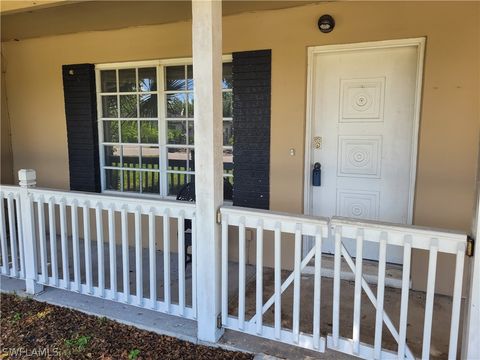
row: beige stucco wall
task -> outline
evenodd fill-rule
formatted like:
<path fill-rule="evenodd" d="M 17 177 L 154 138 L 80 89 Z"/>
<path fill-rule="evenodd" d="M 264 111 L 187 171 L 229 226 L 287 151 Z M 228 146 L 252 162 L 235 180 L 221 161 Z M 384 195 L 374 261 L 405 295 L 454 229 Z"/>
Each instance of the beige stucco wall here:
<path fill-rule="evenodd" d="M 368 3 L 354 2 L 333 2 L 281 10 L 226 16 L 223 24 L 224 52 L 272 48 L 271 210 L 303 213 L 303 180 L 306 94 L 307 46 L 346 43 L 425 36 L 427 40 L 421 118 L 414 223 L 469 231 L 474 202 L 476 165 L 479 134 L 479 3 L 441 2 Z M 92 32 L 3 43 L 2 50 L 8 64 L 6 76 L 12 135 L 14 170 L 27 167 L 37 169 L 38 185 L 64 189 L 69 188 L 68 163 L 61 69 L 62 64 L 113 62 L 191 56 L 191 22 L 132 28 L 112 31 Z M 452 272 L 452 262 L 442 258 L 438 275 L 438 291 L 446 292 Z M 425 276 L 424 256 L 416 252 L 413 261 L 414 287 L 422 286 Z M 336 28 L 331 34 L 321 34 L 316 27 L 317 18 L 326 12 L 336 18 Z M 289 156 L 289 148 L 296 148 L 296 156 Z M 294 252 L 292 247 L 283 252 Z"/>
<path fill-rule="evenodd" d="M 1 66 L 1 88 L 0 92 L 1 100 L 1 124 L 0 133 L 1 137 L 0 141 L 1 149 L 1 157 L 0 161 L 1 165 L 0 170 L 0 183 L 5 184 L 13 184 L 13 161 L 11 141 L 10 130 L 10 120 L 8 110 L 6 92 L 6 83 L 4 73 L 6 70 L 6 65 L 2 57 Z"/>

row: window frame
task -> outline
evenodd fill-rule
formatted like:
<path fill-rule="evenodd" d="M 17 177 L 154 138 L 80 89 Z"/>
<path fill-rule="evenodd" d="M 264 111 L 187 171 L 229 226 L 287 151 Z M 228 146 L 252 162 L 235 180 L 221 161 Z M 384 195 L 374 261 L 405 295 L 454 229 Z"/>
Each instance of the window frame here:
<path fill-rule="evenodd" d="M 172 118 L 167 118 L 166 97 L 171 91 L 165 89 L 166 66 L 172 66 L 193 65 L 193 58 L 174 58 L 170 59 L 135 61 L 95 64 L 95 83 L 96 88 L 98 139 L 100 174 L 101 189 L 102 193 L 120 196 L 176 200 L 176 195 L 168 195 L 168 174 L 173 173 L 191 175 L 195 175 L 195 171 L 182 171 L 168 170 L 168 148 L 181 148 L 194 149 L 196 145 L 186 144 L 167 144 L 168 122 Z M 159 172 L 159 194 L 141 193 L 141 183 L 139 192 L 123 191 L 123 175 L 120 176 L 120 191 L 106 189 L 106 178 L 105 169 L 123 171 L 123 166 L 115 167 L 105 165 L 105 146 L 116 146 L 138 146 L 140 153 L 140 162 L 142 157 L 142 147 L 150 146 L 159 148 L 159 169 L 152 170 L 140 168 L 128 170 L 143 172 Z M 157 91 L 139 92 L 121 92 L 118 86 L 115 93 L 101 91 L 101 70 L 116 70 L 116 84 L 119 85 L 118 70 L 135 68 L 138 82 L 138 68 L 147 68 L 155 66 L 156 70 Z M 145 118 L 140 117 L 137 101 L 137 118 L 120 118 L 120 110 L 119 95 L 138 94 L 157 94 L 157 117 Z M 121 141 L 121 120 L 148 121 L 157 121 L 158 131 L 158 143 L 141 143 L 140 132 L 138 132 L 138 143 L 125 143 Z M 102 99 L 104 95 L 117 95 L 118 118 L 103 118 Z M 114 143 L 104 141 L 104 121 L 117 121 L 119 125 L 119 141 Z M 232 54 L 222 55 L 222 64 L 232 62 Z M 227 150 L 233 151 L 233 145 L 224 145 L 222 139 L 222 154 Z M 188 130 L 188 121 L 194 121 L 187 117 L 175 119 L 181 121 L 186 121 Z M 224 121 L 232 121 L 232 117 L 224 118 L 222 112 L 222 133 Z M 233 177 L 233 174 L 222 173 L 222 178 Z M 232 89 L 226 89 L 222 89 L 222 104 L 223 102 L 223 92 L 232 92 Z"/>

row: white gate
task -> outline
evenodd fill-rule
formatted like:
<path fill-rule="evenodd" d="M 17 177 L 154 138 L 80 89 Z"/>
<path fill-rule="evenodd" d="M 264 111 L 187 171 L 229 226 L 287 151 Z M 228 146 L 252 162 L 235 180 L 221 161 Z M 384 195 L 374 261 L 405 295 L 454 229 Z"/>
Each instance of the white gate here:
<path fill-rule="evenodd" d="M 338 218 L 333 218 L 330 224 L 335 243 L 334 298 L 333 325 L 332 335 L 328 336 L 328 347 L 367 359 L 373 358 L 377 359 L 384 358 L 415 359 L 406 342 L 411 256 L 412 249 L 420 249 L 429 251 L 428 274 L 423 335 L 422 358 L 427 360 L 430 356 L 430 352 L 437 258 L 439 252 L 452 254 L 456 255 L 455 277 L 451 317 L 449 350 L 448 359 L 456 358 L 459 326 L 463 273 L 466 243 L 466 235 L 430 230 L 408 226 L 395 226 L 372 222 L 360 222 L 353 220 Z M 395 327 L 391 319 L 384 309 L 385 274 L 387 245 L 402 246 L 404 259 L 402 278 L 401 305 L 399 323 L 399 330 Z M 341 299 L 340 294 L 340 263 L 342 256 L 355 276 L 355 290 L 352 338 L 341 338 L 339 334 L 340 312 Z M 374 344 L 360 344 L 360 321 L 361 297 L 362 289 L 376 309 L 375 332 Z M 377 243 L 379 251 L 378 279 L 376 296 L 362 274 L 362 252 L 365 242 Z M 383 325 L 384 323 L 399 346 L 397 353 L 382 349 L 382 341 Z M 344 246 L 345 239 L 354 239 L 356 243 L 356 256 L 355 262 Z"/>
<path fill-rule="evenodd" d="M 418 357 L 429 359 L 430 353 L 437 259 L 438 252 L 456 255 L 455 281 L 452 302 L 448 359 L 456 358 L 460 316 L 461 297 L 466 238 L 464 234 L 368 221 L 362 222 L 344 218 L 325 219 L 274 213 L 266 211 L 223 207 L 221 211 L 222 225 L 222 324 L 226 328 L 322 352 L 325 348 L 325 339 L 321 334 L 328 334 L 326 344 L 328 348 L 367 359 L 393 358 L 412 359 Z M 423 337 L 421 354 L 413 354 L 407 342 L 407 323 L 411 257 L 412 249 L 429 250 L 427 291 L 424 312 Z M 384 308 L 385 278 L 387 245 L 403 247 L 404 262 L 400 300 L 400 313 L 398 321 L 394 321 Z M 332 314 L 322 313 L 321 295 L 322 285 L 321 268 L 322 241 L 330 235 L 335 243 Z M 354 285 L 353 316 L 351 337 L 340 336 L 341 316 L 351 315 L 341 311 L 341 261 L 346 262 L 355 276 Z M 255 311 L 246 312 L 246 304 L 249 300 L 246 282 L 247 257 L 246 250 L 246 231 L 253 231 L 256 235 L 255 268 Z M 362 274 L 362 250 L 367 242 L 376 244 L 379 254 L 377 289 L 375 293 Z M 362 290 L 375 308 L 375 333 L 372 343 L 361 343 L 360 336 Z M 238 304 L 229 290 L 229 269 L 236 266 L 235 260 L 229 262 L 229 248 L 238 246 Z M 313 298 L 307 303 L 302 296 L 302 269 L 314 260 Z M 313 307 L 312 330 L 300 330 L 300 319 L 307 306 Z M 398 345 L 396 351 L 384 348 L 382 342 L 384 324 Z M 301 254 L 302 236 L 313 236 L 316 244 L 302 260 Z M 293 298 L 291 310 L 282 309 L 282 302 L 293 283 Z M 273 294 L 264 278 L 269 266 L 273 268 Z M 321 329 L 321 317 L 332 315 L 332 329 Z M 273 249 L 273 264 L 266 264 L 267 254 L 264 249 L 268 241 Z M 273 325 L 263 323 L 265 315 L 273 305 Z M 356 254 L 349 254 L 344 243 L 353 241 L 356 246 Z M 293 271 L 281 270 L 289 267 L 288 263 L 293 254 Z M 281 252 L 293 248 L 293 252 Z M 246 318 L 246 314 L 250 313 L 250 318 Z"/>
<path fill-rule="evenodd" d="M 246 210 L 230 207 L 223 207 L 221 211 L 222 217 L 222 323 L 225 328 L 242 331 L 251 334 L 323 352 L 325 348 L 325 338 L 320 335 L 321 257 L 322 240 L 328 236 L 328 220 L 301 216 L 287 216 L 266 211 Z M 246 255 L 245 251 L 246 227 L 256 229 L 256 312 L 252 318 L 245 320 L 245 301 L 246 297 L 245 278 Z M 313 303 L 313 332 L 309 334 L 300 332 L 301 271 L 315 256 L 315 274 Z M 238 261 L 239 266 L 238 289 L 238 313 L 236 317 L 229 315 L 229 290 L 228 281 L 229 263 L 228 259 L 229 243 L 229 227 L 237 227 L 239 232 Z M 265 302 L 263 281 L 264 267 L 264 233 L 267 231 L 273 232 L 274 262 L 274 292 Z M 294 271 L 282 282 L 282 245 L 285 235 L 293 235 L 294 247 Z M 288 329 L 282 326 L 281 308 L 282 304 L 282 295 L 293 282 L 293 291 L 292 326 Z M 303 236 L 311 236 L 315 238 L 315 245 L 303 260 L 301 256 L 301 242 Z M 274 305 L 274 327 L 263 324 L 263 315 Z"/>

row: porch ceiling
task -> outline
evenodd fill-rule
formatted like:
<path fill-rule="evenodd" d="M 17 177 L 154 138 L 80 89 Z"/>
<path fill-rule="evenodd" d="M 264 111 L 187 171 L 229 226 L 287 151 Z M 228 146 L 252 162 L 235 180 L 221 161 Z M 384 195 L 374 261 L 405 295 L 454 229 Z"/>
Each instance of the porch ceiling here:
<path fill-rule="evenodd" d="M 32 11 L 30 10 L 55 6 L 64 5 L 68 2 L 72 3 L 77 1 L 61 0 L 39 0 L 35 1 L 13 0 L 4 0 L 0 2 L 0 14 L 8 14 L 21 12 L 28 11 Z"/>
<path fill-rule="evenodd" d="M 1 40 L 5 41 L 89 31 L 109 30 L 135 26 L 161 24 L 187 20 L 191 19 L 191 2 L 183 0 L 164 1 L 62 1 L 2 1 L 1 28 Z M 223 16 L 246 12 L 280 9 L 319 2 L 312 0 L 276 1 L 247 1 L 223 0 Z"/>

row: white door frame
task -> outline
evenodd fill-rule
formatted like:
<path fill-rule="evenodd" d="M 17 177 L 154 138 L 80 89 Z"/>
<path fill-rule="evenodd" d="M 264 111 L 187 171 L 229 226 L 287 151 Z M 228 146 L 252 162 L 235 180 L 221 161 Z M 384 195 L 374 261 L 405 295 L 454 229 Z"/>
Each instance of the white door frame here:
<path fill-rule="evenodd" d="M 335 45 L 314 46 L 308 48 L 307 96 L 306 121 L 305 154 L 304 183 L 304 214 L 311 215 L 312 205 L 311 171 L 312 157 L 312 133 L 314 122 L 313 116 L 314 92 L 314 72 L 315 74 L 314 57 L 316 54 L 371 49 L 381 49 L 416 46 L 417 50 L 417 70 L 416 79 L 413 127 L 411 147 L 412 145 L 411 158 L 410 177 L 407 224 L 412 224 L 413 218 L 413 210 L 415 191 L 418 148 L 418 140 L 421 105 L 421 98 L 425 47 L 426 38 L 415 38 L 356 43 Z"/>

